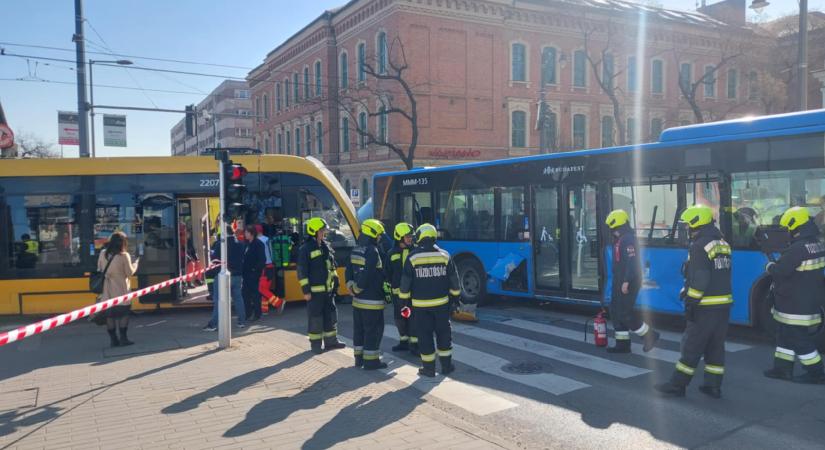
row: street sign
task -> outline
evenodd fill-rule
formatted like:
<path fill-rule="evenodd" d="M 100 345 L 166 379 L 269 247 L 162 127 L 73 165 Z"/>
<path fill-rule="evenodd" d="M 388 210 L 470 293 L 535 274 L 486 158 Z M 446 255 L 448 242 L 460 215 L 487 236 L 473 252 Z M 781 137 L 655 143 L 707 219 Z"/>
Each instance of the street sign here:
<path fill-rule="evenodd" d="M 355 207 L 359 207 L 361 202 L 360 195 L 360 189 L 356 188 L 351 188 L 350 191 L 350 197 L 352 202 Z"/>
<path fill-rule="evenodd" d="M 11 148 L 14 144 L 14 135 L 12 131 L 8 125 L 0 123 L 0 149 L 6 149 Z"/>
<path fill-rule="evenodd" d="M 103 114 L 104 136 L 104 145 L 114 147 L 127 147 L 126 130 L 126 115 L 113 115 Z"/>
<path fill-rule="evenodd" d="M 79 145 L 79 120 L 77 112 L 58 111 L 58 122 L 59 132 L 58 134 L 59 138 L 58 143 L 60 145 Z"/>

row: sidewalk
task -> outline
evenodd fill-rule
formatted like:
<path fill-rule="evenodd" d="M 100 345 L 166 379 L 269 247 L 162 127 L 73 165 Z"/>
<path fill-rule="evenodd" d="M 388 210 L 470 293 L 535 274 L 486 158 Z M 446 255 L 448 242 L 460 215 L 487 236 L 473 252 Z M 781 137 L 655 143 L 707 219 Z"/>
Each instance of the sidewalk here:
<path fill-rule="evenodd" d="M 117 449 L 122 448 L 349 448 L 392 449 L 413 448 L 501 448 L 505 443 L 429 404 L 421 391 L 381 373 L 367 372 L 351 367 L 351 349 L 311 357 L 303 330 L 306 313 L 302 305 L 290 305 L 283 317 L 266 317 L 234 338 L 231 350 L 216 351 L 216 334 L 199 330 L 208 319 L 207 311 L 144 315 L 133 318 L 130 336 L 137 344 L 130 347 L 109 349 L 105 329 L 83 321 L 0 348 L 0 448 L 24 449 L 47 448 Z"/>

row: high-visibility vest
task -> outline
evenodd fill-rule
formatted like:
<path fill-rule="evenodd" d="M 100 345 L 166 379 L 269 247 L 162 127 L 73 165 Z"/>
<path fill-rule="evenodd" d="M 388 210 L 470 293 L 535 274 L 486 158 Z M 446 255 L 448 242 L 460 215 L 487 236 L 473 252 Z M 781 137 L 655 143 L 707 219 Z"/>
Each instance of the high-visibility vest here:
<path fill-rule="evenodd" d="M 33 240 L 26 240 L 28 241 L 24 241 L 24 243 L 26 247 L 25 251 L 26 253 L 30 253 L 36 256 L 39 252 L 39 244 L 37 241 Z"/>
<path fill-rule="evenodd" d="M 272 262 L 275 267 L 287 267 L 290 262 L 290 258 L 292 247 L 292 240 L 287 234 L 280 234 L 275 236 L 274 236 L 269 240 L 272 258 Z"/>

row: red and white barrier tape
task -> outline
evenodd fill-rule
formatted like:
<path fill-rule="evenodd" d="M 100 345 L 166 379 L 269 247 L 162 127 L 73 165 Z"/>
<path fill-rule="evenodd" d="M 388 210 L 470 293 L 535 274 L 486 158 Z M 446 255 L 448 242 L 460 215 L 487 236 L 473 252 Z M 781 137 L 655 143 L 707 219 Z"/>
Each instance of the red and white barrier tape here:
<path fill-rule="evenodd" d="M 118 305 L 128 300 L 131 300 L 162 289 L 181 281 L 188 281 L 203 274 L 208 270 L 218 267 L 220 265 L 211 265 L 209 267 L 132 292 L 119 297 L 110 299 L 67 313 L 6 332 L 0 334 L 0 346 L 14 342 L 75 321 Z"/>

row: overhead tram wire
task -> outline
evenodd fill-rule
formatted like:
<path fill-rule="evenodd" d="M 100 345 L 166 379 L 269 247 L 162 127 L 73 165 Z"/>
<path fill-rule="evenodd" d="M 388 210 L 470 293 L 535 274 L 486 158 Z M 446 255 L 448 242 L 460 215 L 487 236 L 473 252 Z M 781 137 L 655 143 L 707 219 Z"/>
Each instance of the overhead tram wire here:
<path fill-rule="evenodd" d="M 67 85 L 75 86 L 77 82 L 73 81 L 71 82 L 67 81 L 43 79 L 41 78 L 36 79 L 14 78 L 0 78 L 0 81 L 19 82 L 28 82 Z M 161 93 L 192 95 L 202 95 L 202 92 L 192 92 L 157 89 L 147 88 L 143 88 L 144 90 L 152 92 Z M 95 87 L 128 90 L 141 90 L 135 87 L 100 84 L 95 84 Z"/>

